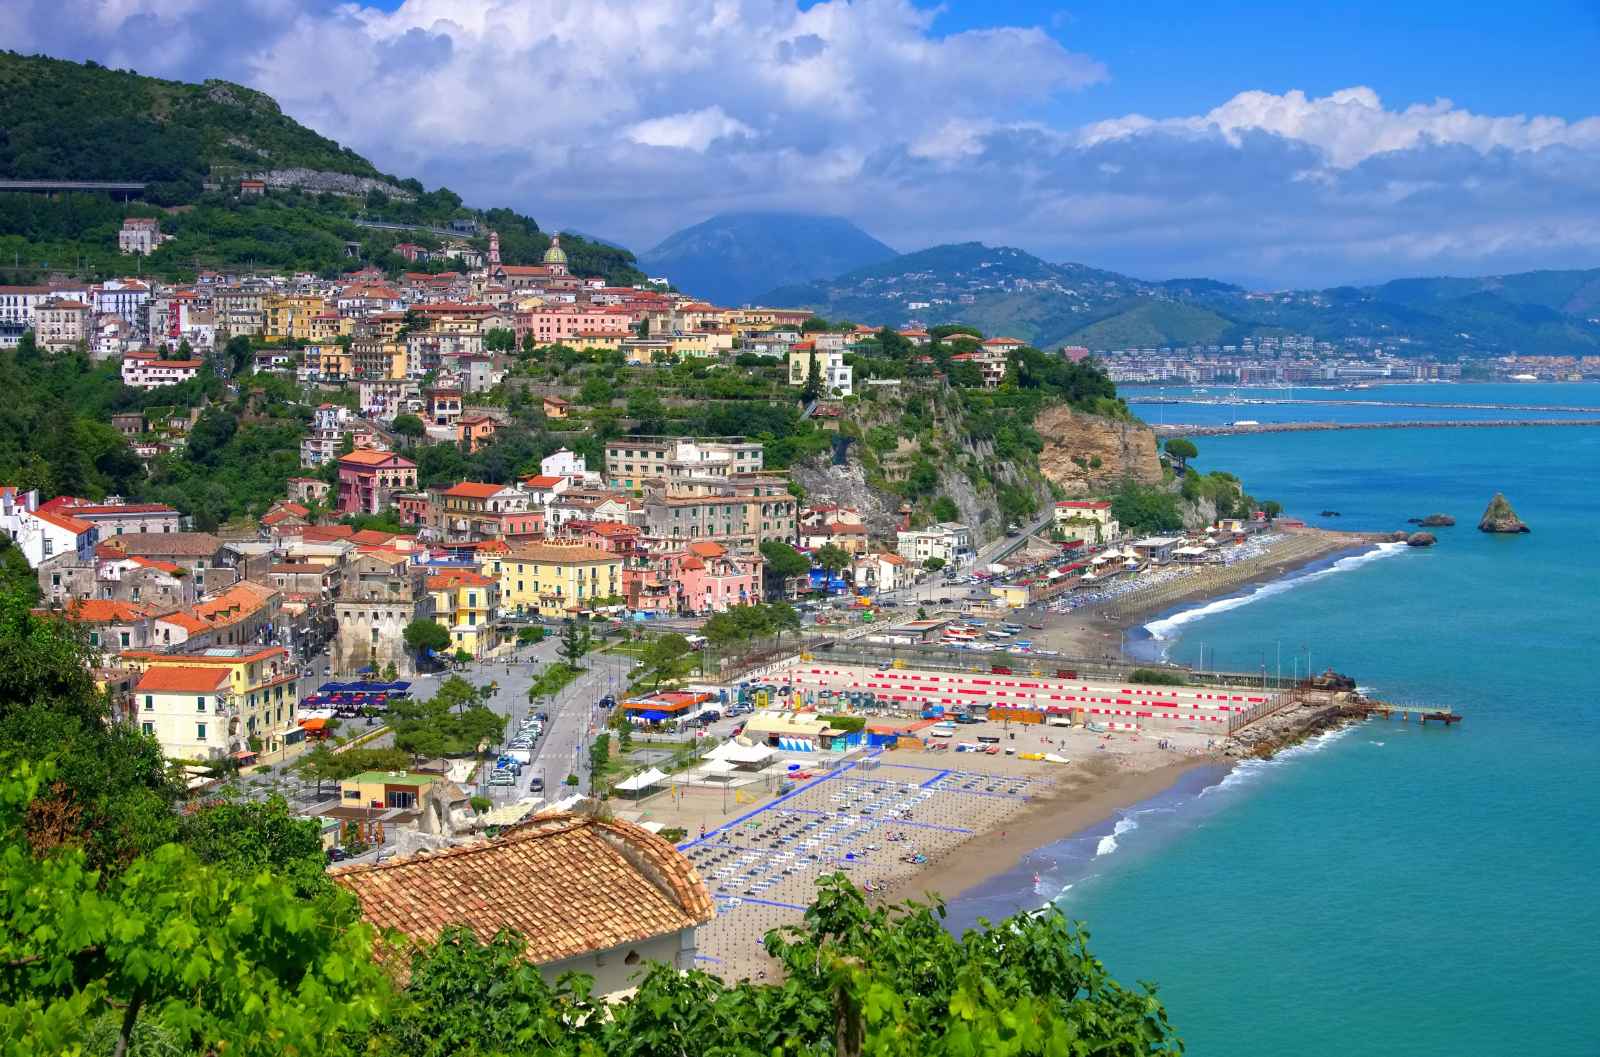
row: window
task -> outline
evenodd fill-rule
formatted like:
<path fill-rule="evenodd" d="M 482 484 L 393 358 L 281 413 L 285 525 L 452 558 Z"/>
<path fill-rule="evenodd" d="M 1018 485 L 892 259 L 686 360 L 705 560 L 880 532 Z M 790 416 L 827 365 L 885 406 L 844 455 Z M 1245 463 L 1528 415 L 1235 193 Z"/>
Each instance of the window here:
<path fill-rule="evenodd" d="M 146 735 L 154 735 L 154 725 L 150 722 L 145 722 L 141 724 L 142 732 Z"/>
<path fill-rule="evenodd" d="M 130 633 L 126 631 L 121 631 L 119 637 L 121 647 L 128 647 L 130 644 Z"/>
<path fill-rule="evenodd" d="M 387 807 L 407 809 L 414 808 L 416 804 L 416 792 L 408 790 L 386 790 L 385 801 Z"/>
<path fill-rule="evenodd" d="M 144 702 L 144 709 L 147 711 L 153 711 L 153 695 L 146 695 Z"/>
<path fill-rule="evenodd" d="M 361 793 L 359 789 L 348 789 L 343 791 L 343 799 L 350 800 L 359 801 L 361 797 Z"/>
<path fill-rule="evenodd" d="M 197 730 L 196 739 L 200 741 L 205 741 L 207 738 L 207 726 L 203 723 L 197 723 Z"/>
<path fill-rule="evenodd" d="M 196 698 L 197 706 L 197 711 L 202 712 L 206 710 L 206 700 L 204 696 L 199 696 Z"/>

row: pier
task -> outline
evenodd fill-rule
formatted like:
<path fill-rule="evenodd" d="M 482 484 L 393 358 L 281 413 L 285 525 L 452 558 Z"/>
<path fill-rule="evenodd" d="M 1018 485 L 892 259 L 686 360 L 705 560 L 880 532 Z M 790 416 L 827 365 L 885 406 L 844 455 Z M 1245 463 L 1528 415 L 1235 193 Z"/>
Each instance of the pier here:
<path fill-rule="evenodd" d="M 1363 708 L 1367 718 L 1379 716 L 1387 720 L 1398 714 L 1402 722 L 1408 721 L 1412 715 L 1416 716 L 1419 723 L 1438 722 L 1448 727 L 1461 721 L 1462 716 L 1449 708 L 1409 704 L 1397 704 L 1374 700 L 1365 700 L 1358 703 L 1353 707 Z"/>
<path fill-rule="evenodd" d="M 1156 434 L 1163 436 L 1185 436 L 1190 437 L 1274 433 L 1368 430 L 1470 428 L 1551 427 L 1600 427 L 1600 418 L 1562 419 L 1437 420 L 1373 422 L 1337 422 L 1331 421 L 1307 422 L 1212 424 L 1158 424 L 1151 427 Z"/>

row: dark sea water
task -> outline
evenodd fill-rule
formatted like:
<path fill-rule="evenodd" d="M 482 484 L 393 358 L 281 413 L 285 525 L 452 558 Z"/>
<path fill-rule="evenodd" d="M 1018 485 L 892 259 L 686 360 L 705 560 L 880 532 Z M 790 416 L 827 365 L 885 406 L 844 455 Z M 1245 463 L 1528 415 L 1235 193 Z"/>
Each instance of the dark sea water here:
<path fill-rule="evenodd" d="M 1252 492 L 1316 523 L 1364 531 L 1403 528 L 1407 518 L 1443 511 L 1458 518 L 1435 547 L 1343 561 L 1234 599 L 1152 621 L 1144 648 L 1193 664 L 1203 643 L 1208 663 L 1242 670 L 1337 667 L 1379 698 L 1452 705 L 1467 718 L 1451 730 L 1377 719 L 1232 771 L 1195 772 L 1176 788 L 1104 824 L 1027 858 L 1010 874 L 954 902 L 958 922 L 1055 899 L 1092 930 L 1094 949 L 1122 980 L 1154 979 L 1193 1055 L 1221 1057 L 1600 1053 L 1600 723 L 1595 682 L 1600 663 L 1600 428 L 1534 428 L 1259 435 L 1201 439 L 1201 465 L 1238 472 Z M 1600 385 L 1411 387 L 1445 401 L 1479 400 L 1600 405 Z M 1474 523 L 1495 491 L 1504 491 L 1533 533 L 1513 538 L 1478 533 Z M 1280 409 L 1300 418 L 1329 418 L 1328 408 Z"/>

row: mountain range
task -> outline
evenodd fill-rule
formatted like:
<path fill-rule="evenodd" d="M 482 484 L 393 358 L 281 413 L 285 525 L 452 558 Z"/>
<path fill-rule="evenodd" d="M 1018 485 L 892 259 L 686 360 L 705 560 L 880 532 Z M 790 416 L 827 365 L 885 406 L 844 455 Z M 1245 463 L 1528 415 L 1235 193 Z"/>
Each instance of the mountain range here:
<path fill-rule="evenodd" d="M 842 217 L 796 213 L 748 212 L 721 214 L 677 232 L 638 257 L 640 266 L 654 276 L 666 276 L 677 288 L 722 305 L 738 306 L 775 287 L 823 279 L 896 257 L 896 252 Z"/>
<path fill-rule="evenodd" d="M 1252 335 L 1304 334 L 1329 342 L 1366 337 L 1406 355 L 1600 354 L 1600 270 L 1544 271 L 1475 278 L 1419 278 L 1394 280 L 1377 286 L 1261 292 L 1206 278 L 1147 281 L 1082 265 L 1050 263 L 1019 249 L 963 243 L 938 246 L 875 263 L 831 278 L 774 288 L 759 299 L 776 307 L 806 307 L 829 319 L 896 326 L 960 322 L 1048 347 L 1077 344 L 1094 350 L 1203 344 L 1232 344 Z"/>

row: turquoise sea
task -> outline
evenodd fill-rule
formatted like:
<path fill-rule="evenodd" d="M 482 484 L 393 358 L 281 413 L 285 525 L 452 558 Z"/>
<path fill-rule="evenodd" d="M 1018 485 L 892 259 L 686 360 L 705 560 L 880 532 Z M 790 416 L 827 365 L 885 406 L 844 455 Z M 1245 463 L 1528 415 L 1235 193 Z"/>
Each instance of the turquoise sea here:
<path fill-rule="evenodd" d="M 1201 439 L 1201 465 L 1238 472 L 1252 492 L 1312 521 L 1351 529 L 1403 529 L 1407 518 L 1443 511 L 1459 519 L 1430 551 L 1405 550 L 1335 563 L 1234 599 L 1152 621 L 1147 648 L 1193 664 L 1203 643 L 1208 664 L 1249 670 L 1334 666 L 1383 699 L 1451 704 L 1467 718 L 1452 730 L 1377 719 L 1298 747 L 1271 761 L 1192 773 L 1180 786 L 1081 835 L 1029 855 L 1012 873 L 954 901 L 956 921 L 999 915 L 1052 898 L 1090 926 L 1095 950 L 1121 980 L 1154 979 L 1192 1053 L 1200 1056 L 1600 1054 L 1600 710 L 1594 681 L 1600 666 L 1600 428 L 1528 428 L 1282 434 Z M 1443 401 L 1483 400 L 1600 405 L 1600 385 L 1411 387 Z M 1504 491 L 1533 532 L 1513 538 L 1478 533 L 1474 523 L 1495 491 Z M 1279 417 L 1331 418 L 1323 407 L 1275 409 Z"/>

